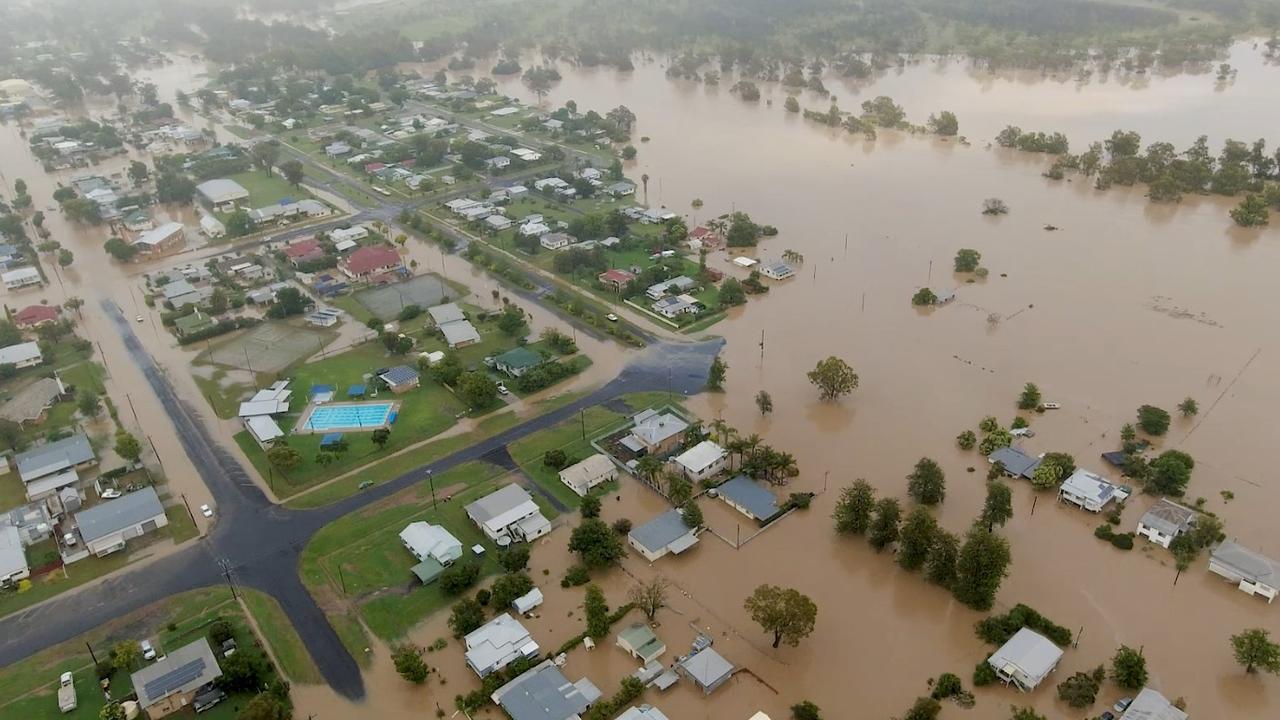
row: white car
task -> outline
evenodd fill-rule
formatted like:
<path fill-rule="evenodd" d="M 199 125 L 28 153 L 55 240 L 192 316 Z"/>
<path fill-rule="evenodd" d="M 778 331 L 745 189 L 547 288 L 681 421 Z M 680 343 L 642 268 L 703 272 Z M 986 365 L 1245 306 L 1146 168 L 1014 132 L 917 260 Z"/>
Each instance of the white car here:
<path fill-rule="evenodd" d="M 202 515 L 206 518 L 212 518 L 214 513 L 211 508 L 208 504 L 202 504 L 200 508 Z"/>
<path fill-rule="evenodd" d="M 109 488 L 101 492 L 100 497 L 104 499 L 115 499 L 121 497 L 122 493 L 117 489 Z"/>
<path fill-rule="evenodd" d="M 141 640 L 140 646 L 144 660 L 150 661 L 156 659 L 157 653 L 149 640 Z"/>
<path fill-rule="evenodd" d="M 499 394 L 504 395 L 508 395 L 510 392 L 503 382 L 498 382 L 496 388 Z"/>
<path fill-rule="evenodd" d="M 619 318 L 615 313 L 609 313 L 606 315 L 606 319 L 611 322 L 618 322 Z"/>
<path fill-rule="evenodd" d="M 136 317 L 136 322 L 141 323 L 145 322 L 144 321 L 144 317 L 143 315 L 139 315 L 137 316 Z"/>

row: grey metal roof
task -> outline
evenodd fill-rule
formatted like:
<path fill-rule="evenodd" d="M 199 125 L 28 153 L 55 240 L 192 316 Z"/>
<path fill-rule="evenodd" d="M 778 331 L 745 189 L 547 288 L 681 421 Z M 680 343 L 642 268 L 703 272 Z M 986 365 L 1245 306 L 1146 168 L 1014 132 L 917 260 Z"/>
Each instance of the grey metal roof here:
<path fill-rule="evenodd" d="M 244 187 L 232 180 L 223 178 L 206 181 L 196 186 L 196 190 L 213 204 L 248 198 L 249 194 Z"/>
<path fill-rule="evenodd" d="M 428 308 L 428 313 L 437 324 L 442 324 L 465 319 L 464 313 L 456 303 L 448 303 Z"/>
<path fill-rule="evenodd" d="M 745 475 L 738 476 L 721 485 L 717 489 L 721 497 L 728 499 L 735 505 L 745 508 L 751 515 L 761 520 L 771 517 L 778 512 L 777 500 L 772 493 L 755 481 Z"/>
<path fill-rule="evenodd" d="M 511 510 L 524 503 L 532 500 L 531 495 L 519 485 L 511 483 L 466 506 L 465 511 L 476 523 L 484 523 L 491 519 Z"/>
<path fill-rule="evenodd" d="M 34 448 L 16 456 L 15 461 L 22 480 L 26 482 L 90 461 L 96 457 L 87 437 L 81 432 L 69 437 Z"/>
<path fill-rule="evenodd" d="M 131 682 L 138 696 L 139 704 L 144 710 L 170 694 L 192 691 L 214 680 L 222 674 L 206 638 L 202 637 L 194 642 L 168 653 L 165 658 L 131 675 Z"/>
<path fill-rule="evenodd" d="M 1234 569 L 1243 577 L 1253 582 L 1262 582 L 1272 587 L 1280 586 L 1280 564 L 1264 555 L 1231 541 L 1224 541 L 1211 550 L 1211 561 Z"/>
<path fill-rule="evenodd" d="M 690 528 L 686 525 L 679 510 L 673 509 L 665 512 L 631 531 L 630 537 L 651 552 L 657 552 L 665 548 L 676 540 L 690 532 Z"/>
<path fill-rule="evenodd" d="M 1025 627 L 1016 633 L 987 660 L 991 666 L 998 670 L 1010 664 L 1036 684 L 1052 671 L 1063 655 L 1063 651 L 1055 644 L 1043 636 Z"/>
<path fill-rule="evenodd" d="M 713 689 L 733 672 L 733 665 L 712 648 L 708 647 L 700 651 L 690 655 L 679 661 L 681 667 L 695 683 L 704 689 Z"/>
<path fill-rule="evenodd" d="M 1019 449 L 1011 446 L 997 449 L 987 457 L 990 463 L 1000 462 L 1008 473 L 1030 479 L 1035 470 L 1040 464 L 1040 459 L 1028 455 Z"/>
<path fill-rule="evenodd" d="M 1144 688 L 1136 697 L 1125 713 L 1121 715 L 1120 720 L 1186 720 L 1188 715 L 1171 704 L 1162 694 L 1149 688 Z"/>
<path fill-rule="evenodd" d="M 1140 524 L 1153 528 L 1166 535 L 1173 536 L 1185 531 L 1193 523 L 1197 513 L 1195 511 L 1166 499 L 1160 499 L 1140 518 Z"/>
<path fill-rule="evenodd" d="M 153 487 L 145 487 L 140 490 L 126 494 L 122 497 L 96 506 L 80 512 L 75 515 L 82 537 L 87 544 L 118 531 L 141 523 L 151 518 L 164 514 L 164 509 Z"/>
<path fill-rule="evenodd" d="M 440 324 L 438 327 L 445 337 L 446 343 L 452 347 L 465 342 L 477 342 L 481 339 L 478 332 L 470 322 L 466 320 L 457 320 Z"/>
<path fill-rule="evenodd" d="M 525 672 L 493 693 L 492 699 L 502 707 L 513 720 L 570 720 L 585 710 L 590 702 L 577 685 L 570 682 L 550 660 L 545 662 Z"/>
<path fill-rule="evenodd" d="M 417 371 L 405 365 L 399 365 L 391 368 L 379 376 L 390 386 L 398 386 L 418 381 L 419 375 Z"/>

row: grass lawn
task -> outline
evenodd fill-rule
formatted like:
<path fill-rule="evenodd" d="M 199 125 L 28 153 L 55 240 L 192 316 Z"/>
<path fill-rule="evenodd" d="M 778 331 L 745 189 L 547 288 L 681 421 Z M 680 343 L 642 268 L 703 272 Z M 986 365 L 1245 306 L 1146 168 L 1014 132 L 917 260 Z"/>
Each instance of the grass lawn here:
<path fill-rule="evenodd" d="M 72 359 L 72 364 L 58 366 L 58 374 L 66 386 L 73 386 L 79 391 L 87 391 L 101 395 L 105 393 L 104 377 L 106 373 L 101 366 L 91 360 L 74 360 L 80 355 L 72 348 L 63 348 L 68 354 L 62 357 Z M 73 399 L 56 403 L 47 410 L 45 418 L 41 423 L 22 426 L 21 435 L 22 441 L 28 444 L 45 437 L 50 431 L 71 427 L 75 422 L 79 407 Z M 4 391 L 6 395 L 17 390 L 19 386 L 12 386 Z M 27 382 L 34 382 L 39 378 L 30 374 Z"/>
<path fill-rule="evenodd" d="M 185 505 L 179 504 L 166 507 L 165 510 L 169 523 L 167 527 L 175 544 L 181 543 L 198 535 L 198 530 Z"/>
<path fill-rule="evenodd" d="M 579 417 L 561 423 L 551 428 L 530 435 L 510 445 L 508 450 L 521 469 L 543 488 L 569 508 L 577 508 L 582 499 L 560 481 L 558 471 L 544 464 L 543 457 L 547 451 L 560 448 L 573 463 L 579 461 L 596 452 L 591 447 L 588 439 L 623 420 L 625 416 L 601 406 L 589 408 Z M 637 412 L 647 406 L 634 407 Z"/>
<path fill-rule="evenodd" d="M 222 380 L 226 373 L 226 369 L 218 368 L 213 368 L 211 377 L 204 377 L 193 372 L 192 376 L 201 393 L 219 418 L 228 418 L 235 417 L 239 410 L 240 398 L 245 396 L 251 389 L 249 385 L 242 383 L 225 384 Z"/>
<path fill-rule="evenodd" d="M 122 551 L 103 557 L 92 556 L 54 571 L 21 583 L 18 590 L 8 590 L 0 591 L 0 617 L 32 605 L 93 580 L 128 565 L 129 551 Z"/>
<path fill-rule="evenodd" d="M 286 198 L 296 200 L 305 198 L 310 196 L 305 189 L 292 186 L 277 173 L 270 176 L 259 170 L 253 170 L 229 176 L 230 179 L 238 183 L 248 191 L 250 195 L 248 202 L 249 207 L 258 208 L 275 204 Z"/>
<path fill-rule="evenodd" d="M 244 601 L 271 651 L 279 663 L 281 672 L 291 683 L 318 684 L 323 679 L 291 622 L 274 598 L 254 590 L 243 590 Z"/>
<path fill-rule="evenodd" d="M 26 489 L 17 472 L 12 471 L 0 476 L 0 512 L 18 507 L 27 503 Z"/>

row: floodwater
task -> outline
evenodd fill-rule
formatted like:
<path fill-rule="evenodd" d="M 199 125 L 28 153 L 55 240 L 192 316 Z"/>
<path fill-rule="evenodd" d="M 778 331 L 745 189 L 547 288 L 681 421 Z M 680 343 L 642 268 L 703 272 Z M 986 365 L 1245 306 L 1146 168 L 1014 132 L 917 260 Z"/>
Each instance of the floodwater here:
<path fill-rule="evenodd" d="M 1080 465 L 1107 474 L 1097 454 L 1118 447 L 1118 431 L 1141 403 L 1172 407 L 1189 394 L 1201 403 L 1198 418 L 1177 421 L 1158 447 L 1185 449 L 1198 460 L 1189 492 L 1225 519 L 1229 536 L 1278 557 L 1280 538 L 1269 510 L 1280 498 L 1262 449 L 1280 442 L 1271 414 L 1279 399 L 1280 331 L 1271 308 L 1280 232 L 1236 230 L 1227 216 L 1230 200 L 1191 197 L 1175 208 L 1149 205 L 1139 190 L 1092 191 L 1087 182 L 1052 182 L 1041 177 L 1046 159 L 983 147 L 1003 124 L 1065 132 L 1078 148 L 1120 126 L 1184 146 L 1197 136 L 1257 138 L 1275 130 L 1277 73 L 1246 43 L 1231 54 L 1240 75 L 1224 88 L 1208 76 L 1149 77 L 1142 84 L 976 75 L 960 64 L 920 64 L 857 88 L 858 98 L 892 94 L 917 123 L 941 108 L 955 111 L 972 145 L 884 132 L 871 143 L 782 112 L 780 87 L 761 87 L 774 106 L 742 104 L 727 88 L 666 80 L 658 63 L 630 72 L 568 68 L 546 101 L 603 110 L 625 103 L 639 116 L 635 136 L 649 135 L 628 175 L 650 174 L 650 199 L 702 221 L 736 207 L 782 230 L 755 253 L 772 258 L 791 248 L 806 256 L 797 278 L 777 284 L 712 330 L 726 337 L 727 391 L 692 401 L 703 418 L 718 417 L 797 456 L 801 474 L 787 490 L 824 491 L 813 504 L 736 550 L 709 534 L 688 556 L 661 560 L 653 569 L 629 555 L 624 569 L 639 576 L 660 571 L 682 588 L 659 618 L 671 658 L 688 644 L 693 624 L 714 634 L 724 655 L 764 681 L 742 675 L 708 702 L 685 687 L 644 697 L 675 718 L 747 718 L 756 708 L 784 718 L 786 706 L 807 697 L 836 717 L 883 717 L 902 712 L 943 671 L 967 677 L 988 650 L 971 633 L 976 614 L 857 540 L 835 537 L 829 517 L 840 487 L 864 476 L 887 494 L 905 497 L 905 475 L 924 454 L 942 463 L 950 483 L 939 521 L 954 533 L 963 531 L 982 505 L 983 459 L 955 448 L 954 436 L 989 413 L 1009 422 L 1021 384 L 1031 380 L 1064 409 L 1034 418 L 1030 451 L 1070 451 Z M 1095 518 L 1015 488 L 1015 517 L 1004 530 L 1015 556 L 996 609 L 1023 602 L 1083 634 L 1050 683 L 1106 661 L 1120 643 L 1143 648 L 1154 688 L 1184 698 L 1195 718 L 1264 718 L 1280 715 L 1280 693 L 1273 678 L 1246 676 L 1232 660 L 1228 636 L 1247 627 L 1277 628 L 1273 608 L 1206 574 L 1203 559 L 1177 581 L 1168 553 L 1142 545 L 1124 554 L 1091 537 Z M 326 687 L 296 688 L 300 716 L 418 718 L 437 702 L 451 715 L 453 696 L 476 686 L 455 645 L 428 660 L 448 682 L 415 689 L 397 678 L 382 647 L 366 680 L 371 696 L 360 706 L 334 699 Z M 742 600 L 762 581 L 799 588 L 819 604 L 818 629 L 797 648 L 771 649 L 742 609 Z M 530 629 L 545 649 L 578 631 L 580 591 L 561 592 L 557 581 L 568 561 L 563 527 L 535 548 L 532 566 L 549 599 Z M 138 280 L 112 264 L 90 279 L 77 276 L 75 292 L 85 298 L 88 330 L 104 347 L 116 388 L 143 386 L 105 319 L 95 318 L 97 298 L 114 297 L 125 309 Z M 861 388 L 840 403 L 820 403 L 803 373 L 828 354 L 841 356 L 860 373 Z M 1032 704 L 1051 718 L 1077 718 L 1047 686 L 1027 696 L 999 686 L 979 691 L 974 718 L 1004 718 L 1009 703 Z M 591 654 L 572 652 L 565 672 L 574 681 L 585 672 L 608 694 L 631 667 L 609 637 Z M 138 406 L 140 420 L 189 494 L 203 492 L 161 417 L 150 401 Z M 0 132 L 6 177 L 25 177 L 41 207 L 53 190 L 10 127 Z M 604 515 L 641 521 L 661 509 L 659 500 L 630 482 Z M 84 261 L 101 250 L 99 233 L 68 227 L 50 213 L 51 230 Z M 990 279 L 973 285 L 948 271 L 959 247 L 980 249 Z M 911 308 L 909 298 L 922 285 L 959 290 L 956 302 L 927 312 Z M 581 382 L 604 378 L 624 357 L 609 345 L 588 345 L 597 364 Z M 486 301 L 491 286 L 451 256 L 444 269 Z M 622 602 L 630 579 L 618 570 L 600 579 L 612 605 Z M 994 195 L 1008 202 L 1012 213 L 996 220 L 979 215 L 979 202 Z M 422 645 L 447 634 L 442 613 L 412 633 Z M 144 341 L 171 368 L 182 355 L 143 332 Z M 751 400 L 759 388 L 772 393 L 776 412 L 762 419 Z M 413 248 L 424 271 L 440 265 L 433 247 Z M 1130 530 L 1148 501 L 1137 496 L 1123 518 Z M 851 108 L 855 89 L 826 83 Z M 504 80 L 505 91 L 533 100 L 517 80 Z M 1108 704 L 1125 693 L 1108 684 L 1099 698 Z M 719 508 L 706 509 L 712 522 L 731 522 Z M 709 261 L 737 273 L 721 253 Z"/>

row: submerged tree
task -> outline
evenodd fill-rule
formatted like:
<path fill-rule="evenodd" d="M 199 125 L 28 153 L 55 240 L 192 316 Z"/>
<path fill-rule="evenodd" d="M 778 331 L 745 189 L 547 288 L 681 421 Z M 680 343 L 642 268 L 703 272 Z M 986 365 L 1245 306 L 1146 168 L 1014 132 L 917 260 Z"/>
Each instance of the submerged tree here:
<path fill-rule="evenodd" d="M 772 646 L 776 649 L 783 642 L 794 647 L 812 632 L 816 622 L 817 606 L 809 597 L 793 589 L 764 584 L 758 587 L 744 603 L 744 607 L 764 630 L 773 634 L 774 638 Z"/>

